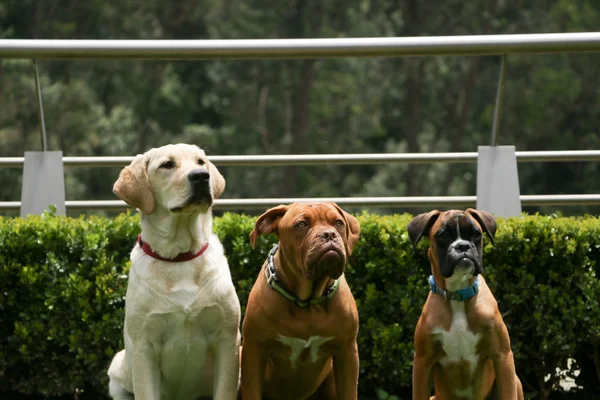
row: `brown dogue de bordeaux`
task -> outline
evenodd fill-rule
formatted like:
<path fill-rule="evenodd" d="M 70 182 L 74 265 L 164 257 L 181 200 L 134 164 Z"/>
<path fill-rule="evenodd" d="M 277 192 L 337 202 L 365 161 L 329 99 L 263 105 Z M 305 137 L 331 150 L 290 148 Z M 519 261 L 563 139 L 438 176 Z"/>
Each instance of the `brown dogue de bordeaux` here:
<path fill-rule="evenodd" d="M 296 203 L 272 208 L 259 217 L 249 237 L 254 248 L 259 235 L 275 233 L 280 241 L 270 252 L 251 291 L 242 329 L 242 396 L 244 400 L 270 399 L 276 400 L 325 399 L 357 399 L 359 360 L 357 345 L 358 315 L 354 298 L 344 276 L 344 270 L 348 259 L 359 238 L 360 228 L 358 221 L 333 203 Z"/>

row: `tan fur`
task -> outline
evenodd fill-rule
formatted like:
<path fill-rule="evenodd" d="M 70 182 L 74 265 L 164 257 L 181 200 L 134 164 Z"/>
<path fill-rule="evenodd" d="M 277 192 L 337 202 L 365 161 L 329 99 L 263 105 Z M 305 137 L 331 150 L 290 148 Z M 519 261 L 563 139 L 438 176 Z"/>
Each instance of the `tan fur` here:
<path fill-rule="evenodd" d="M 208 165 L 208 169 L 210 174 L 214 179 L 213 186 L 213 196 L 215 200 L 220 197 L 224 190 L 226 185 L 225 179 L 223 177 L 216 167 L 209 161 L 207 161 Z"/>
<path fill-rule="evenodd" d="M 358 315 L 354 298 L 341 270 L 339 290 L 328 302 L 303 308 L 297 306 L 270 288 L 265 278 L 264 265 L 250 293 L 243 326 L 242 371 L 242 394 L 244 400 L 255 400 L 266 398 L 273 400 L 328 399 L 357 399 L 359 363 L 357 343 Z M 360 228 L 357 220 L 333 203 L 296 203 L 288 206 L 283 205 L 270 209 L 258 218 L 249 239 L 254 247 L 260 234 L 276 233 L 279 238 L 279 249 L 275 255 L 274 262 L 277 276 L 286 289 L 302 300 L 321 298 L 335 280 L 327 275 L 312 279 L 306 277 L 314 260 L 326 252 L 326 234 L 333 240 L 336 249 L 345 263 L 359 238 Z M 310 223 L 308 228 L 294 228 L 303 217 Z M 336 225 L 336 220 L 343 221 L 344 227 Z"/>
<path fill-rule="evenodd" d="M 118 179 L 113 186 L 113 192 L 124 201 L 128 204 L 139 209 L 145 214 L 151 214 L 154 212 L 156 205 L 155 199 L 151 189 L 147 173 L 148 161 L 145 155 L 137 155 L 129 166 L 126 167 L 122 170 Z"/>
<path fill-rule="evenodd" d="M 446 300 L 437 294 L 430 292 L 416 327 L 414 336 L 415 352 L 413 368 L 413 400 L 462 400 L 466 399 L 477 400 L 487 399 L 496 380 L 498 398 L 504 400 L 523 400 L 523 392 L 521 383 L 515 372 L 514 359 L 510 344 L 509 334 L 498 308 L 497 303 L 483 276 L 479 276 L 479 294 L 463 302 L 455 300 Z M 489 213 L 469 208 L 466 212 L 455 210 L 440 212 L 436 210 L 416 216 L 409 225 L 409 231 L 414 246 L 422 236 L 428 235 L 430 242 L 430 247 L 428 251 L 432 271 L 436 284 L 445 290 L 455 291 L 471 285 L 475 278 L 471 277 L 467 280 L 457 281 L 456 272 L 451 278 L 444 278 L 440 272 L 434 237 L 447 220 L 455 220 L 459 214 L 466 214 L 482 232 L 486 232 L 492 241 L 495 231 L 495 221 Z M 432 380 L 435 388 L 435 396 L 429 398 Z"/>

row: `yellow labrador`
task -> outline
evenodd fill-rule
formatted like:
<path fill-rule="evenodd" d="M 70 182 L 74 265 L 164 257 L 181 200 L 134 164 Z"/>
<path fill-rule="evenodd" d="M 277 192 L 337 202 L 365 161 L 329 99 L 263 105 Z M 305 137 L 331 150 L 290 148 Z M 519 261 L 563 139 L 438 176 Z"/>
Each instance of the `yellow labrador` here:
<path fill-rule="evenodd" d="M 192 145 L 176 144 L 153 149 L 135 157 L 131 164 L 122 170 L 113 190 L 121 199 L 140 210 L 142 232 L 131 254 L 131 266 L 126 297 L 124 332 L 124 349 L 115 355 L 108 370 L 110 395 L 115 399 L 157 400 L 162 399 L 195 399 L 205 395 L 224 400 L 236 399 L 239 383 L 240 307 L 222 245 L 216 235 L 212 233 L 211 203 L 224 191 L 226 181 L 200 148 Z"/>

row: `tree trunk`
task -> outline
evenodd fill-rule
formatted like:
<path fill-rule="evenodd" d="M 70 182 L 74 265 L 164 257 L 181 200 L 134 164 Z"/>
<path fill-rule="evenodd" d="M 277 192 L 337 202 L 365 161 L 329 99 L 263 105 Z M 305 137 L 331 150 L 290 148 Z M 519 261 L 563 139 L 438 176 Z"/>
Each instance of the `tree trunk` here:
<path fill-rule="evenodd" d="M 298 82 L 294 91 L 292 102 L 293 106 L 292 113 L 292 125 L 290 130 L 291 136 L 288 152 L 294 154 L 304 153 L 308 150 L 306 135 L 310 114 L 310 95 L 315 73 L 314 66 L 316 61 L 312 59 L 301 60 Z M 311 2 L 307 0 L 297 0 L 290 14 L 291 18 L 287 21 L 285 29 L 290 37 L 318 37 L 323 16 L 322 4 L 318 2 Z M 283 176 L 282 195 L 288 197 L 295 197 L 298 193 L 298 169 L 296 165 L 285 168 Z"/>
<path fill-rule="evenodd" d="M 301 154 L 307 152 L 307 146 L 306 133 L 310 116 L 309 108 L 310 94 L 313 82 L 314 74 L 314 60 L 303 60 L 300 72 L 300 80 L 296 91 L 291 130 L 292 137 L 290 142 L 289 153 L 296 154 Z M 286 168 L 284 173 L 283 196 L 288 197 L 295 197 L 297 194 L 297 185 L 298 175 L 297 166 L 294 165 Z"/>
<path fill-rule="evenodd" d="M 421 108 L 421 94 L 424 62 L 417 58 L 407 58 L 408 72 L 408 76 L 406 84 L 407 96 L 406 106 L 407 110 L 406 115 L 408 115 L 410 121 L 406 130 L 407 152 L 411 153 L 415 153 L 419 151 L 418 144 L 418 135 L 422 129 Z M 410 0 L 408 4 L 407 16 L 408 14 L 406 34 L 409 36 L 416 36 L 420 27 L 418 1 L 416 0 Z M 411 196 L 418 195 L 416 170 L 417 166 L 409 163 L 405 177 L 406 187 L 406 195 Z"/>
<path fill-rule="evenodd" d="M 599 347 L 595 345 L 594 348 L 593 360 L 596 371 L 597 377 L 600 382 L 600 354 Z"/>
<path fill-rule="evenodd" d="M 481 59 L 476 58 L 471 61 L 464 80 L 464 84 L 459 94 L 454 115 L 454 136 L 451 147 L 451 152 L 457 152 L 461 151 L 461 144 L 465 134 L 468 116 L 471 105 L 471 100 L 479 72 Z M 457 169 L 454 164 L 449 164 L 445 174 L 445 178 L 442 184 L 443 189 L 439 195 L 447 195 L 453 180 L 452 178 L 456 173 Z"/>

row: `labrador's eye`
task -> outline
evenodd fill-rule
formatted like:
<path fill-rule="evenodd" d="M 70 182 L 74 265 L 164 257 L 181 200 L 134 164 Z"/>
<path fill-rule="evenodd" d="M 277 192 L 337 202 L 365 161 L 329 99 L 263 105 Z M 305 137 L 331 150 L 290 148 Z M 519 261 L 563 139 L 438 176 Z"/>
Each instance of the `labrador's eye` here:
<path fill-rule="evenodd" d="M 174 168 L 175 167 L 175 163 L 171 160 L 170 160 L 163 163 L 159 166 L 159 168 L 170 169 Z"/>
<path fill-rule="evenodd" d="M 342 227 L 344 226 L 344 222 L 340 219 L 339 219 L 335 221 L 335 225 L 338 227 Z"/>
<path fill-rule="evenodd" d="M 205 161 L 201 159 L 198 159 L 198 160 L 197 164 L 201 166 L 205 165 Z"/>
<path fill-rule="evenodd" d="M 305 221 L 301 221 L 297 223 L 294 226 L 297 228 L 304 228 L 308 226 L 308 225 Z"/>

